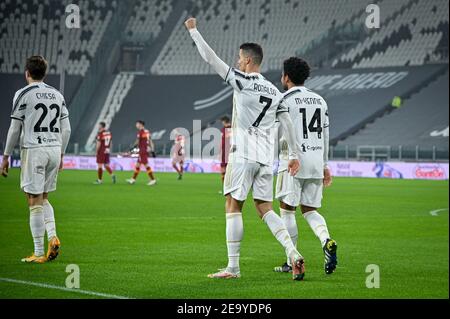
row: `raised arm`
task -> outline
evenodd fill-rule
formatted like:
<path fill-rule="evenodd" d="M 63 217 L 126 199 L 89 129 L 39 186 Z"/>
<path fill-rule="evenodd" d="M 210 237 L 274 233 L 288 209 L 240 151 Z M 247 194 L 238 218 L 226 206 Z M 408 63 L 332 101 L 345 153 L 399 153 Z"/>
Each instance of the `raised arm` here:
<path fill-rule="evenodd" d="M 228 72 L 230 68 L 225 62 L 221 60 L 203 38 L 199 32 L 196 27 L 196 18 L 190 18 L 185 21 L 185 25 L 189 32 L 201 56 L 207 63 L 211 65 L 218 74 L 225 80 Z"/>

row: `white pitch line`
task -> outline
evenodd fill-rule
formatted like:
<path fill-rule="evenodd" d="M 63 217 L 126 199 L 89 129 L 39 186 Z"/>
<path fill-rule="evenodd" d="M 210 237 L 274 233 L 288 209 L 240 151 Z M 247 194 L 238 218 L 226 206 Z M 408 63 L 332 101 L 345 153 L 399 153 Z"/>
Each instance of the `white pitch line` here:
<path fill-rule="evenodd" d="M 444 208 L 435 210 L 428 212 L 433 216 L 438 216 L 438 212 L 444 211 L 448 211 L 448 208 Z"/>
<path fill-rule="evenodd" d="M 39 287 L 43 288 L 59 290 L 69 292 L 82 294 L 94 296 L 107 298 L 110 299 L 130 299 L 130 298 L 123 296 L 114 295 L 79 289 L 73 289 L 65 287 L 52 285 L 27 281 L 19 280 L 8 278 L 0 278 L 0 282 L 5 282 L 25 285 Z"/>

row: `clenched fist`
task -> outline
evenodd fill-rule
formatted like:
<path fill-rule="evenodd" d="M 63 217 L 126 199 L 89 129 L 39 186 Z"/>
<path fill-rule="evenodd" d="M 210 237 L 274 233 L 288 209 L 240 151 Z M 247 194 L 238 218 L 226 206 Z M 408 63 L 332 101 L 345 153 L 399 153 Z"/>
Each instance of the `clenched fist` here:
<path fill-rule="evenodd" d="M 184 22 L 186 23 L 184 23 L 186 27 L 188 30 L 195 29 L 196 27 L 196 19 L 194 18 L 189 18 Z"/>

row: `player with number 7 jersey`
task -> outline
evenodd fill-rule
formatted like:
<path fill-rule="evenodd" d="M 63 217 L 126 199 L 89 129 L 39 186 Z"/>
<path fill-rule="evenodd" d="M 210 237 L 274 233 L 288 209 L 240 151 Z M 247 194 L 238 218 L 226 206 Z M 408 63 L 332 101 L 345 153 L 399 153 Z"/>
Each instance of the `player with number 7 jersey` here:
<path fill-rule="evenodd" d="M 201 56 L 234 91 L 233 99 L 232 132 L 231 148 L 224 181 L 224 194 L 226 198 L 226 233 L 228 256 L 228 263 L 227 267 L 209 275 L 209 278 L 227 279 L 240 277 L 240 245 L 243 235 L 242 207 L 251 189 L 257 212 L 274 236 L 283 247 L 291 260 L 294 267 L 292 274 L 294 280 L 302 280 L 305 272 L 304 261 L 303 257 L 294 246 L 281 219 L 273 210 L 272 204 L 273 196 L 273 175 L 272 166 L 274 154 L 274 144 L 275 120 L 279 120 L 286 133 L 287 142 L 290 147 L 288 170 L 293 176 L 297 172 L 299 164 L 297 156 L 297 148 L 294 129 L 286 107 L 281 102 L 281 92 L 260 73 L 263 56 L 263 50 L 259 44 L 253 43 L 243 43 L 239 49 L 239 59 L 237 63 L 238 70 L 229 66 L 221 60 L 206 42 L 196 27 L 196 18 L 190 18 L 186 20 L 185 25 Z"/>

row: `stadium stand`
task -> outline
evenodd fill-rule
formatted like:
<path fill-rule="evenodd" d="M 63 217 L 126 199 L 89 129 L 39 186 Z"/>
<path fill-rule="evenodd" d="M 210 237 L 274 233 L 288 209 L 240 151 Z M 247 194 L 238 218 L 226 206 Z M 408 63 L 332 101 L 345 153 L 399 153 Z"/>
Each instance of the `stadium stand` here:
<path fill-rule="evenodd" d="M 282 61 L 286 56 L 293 55 L 299 48 L 308 46 L 311 41 L 320 39 L 331 29 L 359 16 L 370 1 L 362 0 L 345 0 L 341 1 L 325 0 L 318 1 L 312 0 L 286 0 L 282 2 L 273 0 L 257 1 L 253 0 L 239 1 L 231 1 L 218 0 L 202 1 L 194 1 L 194 5 L 189 14 L 197 16 L 202 33 L 220 57 L 232 65 L 236 59 L 236 49 L 241 43 L 249 41 L 260 43 L 265 50 L 265 62 L 262 70 L 279 69 Z M 151 73 L 163 75 L 184 74 L 211 74 L 212 70 L 201 59 L 192 47 L 193 43 L 182 27 L 177 26 L 174 30 L 151 68 Z M 181 20 L 188 14 L 186 11 Z"/>
<path fill-rule="evenodd" d="M 133 13 L 127 25 L 125 32 L 125 40 L 134 43 L 145 43 L 152 39 L 156 38 L 159 34 L 173 7 L 172 0 L 138 0 L 134 7 Z"/>
<path fill-rule="evenodd" d="M 196 16 L 202 33 L 220 57 L 233 66 L 239 45 L 248 41 L 260 42 L 264 49 L 263 74 L 278 86 L 282 60 L 291 55 L 306 57 L 313 65 L 312 77 L 306 85 L 324 96 L 328 102 L 332 119 L 331 141 L 337 147 L 365 144 L 391 146 L 408 144 L 424 147 L 435 146 L 448 152 L 448 95 L 443 84 L 448 78 L 448 27 L 448 1 L 444 0 L 227 0 L 132 0 L 128 1 L 84 0 L 76 1 L 80 6 L 83 24 L 81 30 L 66 30 L 64 7 L 70 0 L 4 0 L 0 4 L 0 82 L 11 93 L 23 86 L 23 63 L 26 57 L 37 52 L 44 54 L 50 62 L 50 84 L 57 88 L 64 54 L 69 53 L 65 94 L 69 102 L 73 132 L 71 143 L 84 146 L 78 150 L 91 152 L 98 121 L 107 121 L 114 136 L 114 152 L 124 150 L 135 138 L 134 121 L 144 119 L 154 134 L 157 150 L 161 155 L 170 145 L 170 131 L 179 126 L 193 131 L 219 125 L 218 117 L 231 114 L 231 91 L 200 57 L 182 23 L 188 15 Z M 121 73 L 123 47 L 140 50 L 135 74 Z M 365 28 L 366 6 L 371 3 L 379 4 L 381 11 L 381 29 L 373 30 Z M 428 110 L 437 117 L 416 124 L 423 111 L 417 106 L 426 102 Z M 392 111 L 391 103 L 394 96 L 401 96 L 405 102 L 402 108 Z M 8 126 L 7 119 L 2 119 L 0 130 L 4 137 Z M 408 139 L 387 138 L 388 134 L 405 135 L 410 134 Z M 10 101 L 0 102 L 2 108 L 10 108 Z M 442 97 L 437 90 L 446 91 L 447 97 Z M 193 120 L 202 120 L 199 124 L 193 128 Z M 410 129 L 408 121 L 412 122 L 417 130 Z M 444 102 L 432 105 L 434 99 Z M 380 137 L 374 133 L 383 130 Z"/>
<path fill-rule="evenodd" d="M 409 6 L 405 8 L 397 15 L 392 18 L 385 21 L 386 25 L 379 29 L 333 62 L 333 67 L 340 68 L 350 67 L 355 68 L 386 67 L 392 66 L 421 65 L 428 61 L 435 59 L 437 54 L 439 54 L 439 48 L 445 45 L 445 41 L 442 37 L 447 36 L 446 40 L 448 49 L 448 29 L 449 15 L 448 17 L 449 4 L 447 0 L 441 0 L 419 1 L 411 1 Z M 403 3 L 394 1 L 393 3 Z"/>
<path fill-rule="evenodd" d="M 46 57 L 49 62 L 49 74 L 56 74 L 61 72 L 61 66 L 65 66 L 67 73 L 73 75 L 84 75 L 89 67 L 90 61 L 95 55 L 98 46 L 112 16 L 116 1 L 95 1 L 81 0 L 76 4 L 79 4 L 82 28 L 68 29 L 65 25 L 65 7 L 72 2 L 68 0 L 58 1 L 46 0 L 42 1 L 34 0 L 29 1 L 21 0 L 4 0 L 0 5 L 0 73 L 23 73 L 23 61 L 29 56 L 38 52 Z M 68 63 L 63 63 L 66 57 Z"/>
<path fill-rule="evenodd" d="M 448 136 L 449 94 L 448 90 L 449 80 L 448 72 L 436 80 L 425 87 L 405 101 L 403 105 L 398 109 L 394 109 L 389 113 L 377 119 L 356 134 L 351 136 L 338 144 L 344 145 L 386 145 L 394 147 L 401 146 L 410 146 L 421 145 L 430 148 L 434 146 L 440 149 L 448 149 L 448 145 L 449 141 Z"/>
<path fill-rule="evenodd" d="M 107 125 L 109 127 L 116 113 L 120 111 L 121 106 L 124 99 L 128 93 L 132 86 L 135 75 L 130 73 L 119 73 L 115 78 L 111 86 L 108 94 L 102 109 L 96 123 L 92 126 L 92 130 L 86 143 L 85 150 L 92 150 L 93 148 L 97 132 L 99 122 L 104 121 Z"/>

